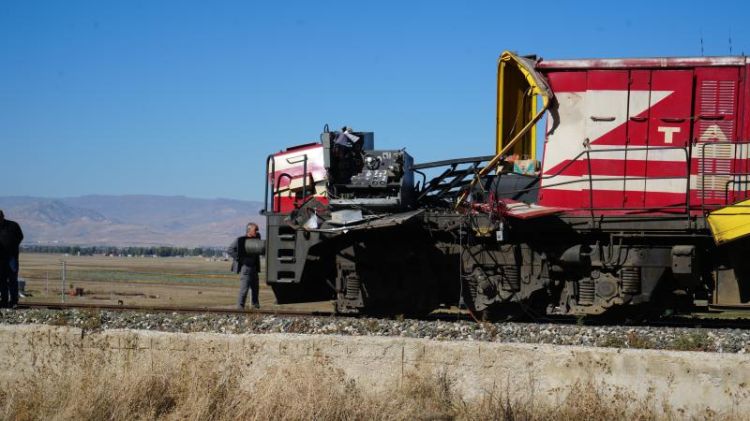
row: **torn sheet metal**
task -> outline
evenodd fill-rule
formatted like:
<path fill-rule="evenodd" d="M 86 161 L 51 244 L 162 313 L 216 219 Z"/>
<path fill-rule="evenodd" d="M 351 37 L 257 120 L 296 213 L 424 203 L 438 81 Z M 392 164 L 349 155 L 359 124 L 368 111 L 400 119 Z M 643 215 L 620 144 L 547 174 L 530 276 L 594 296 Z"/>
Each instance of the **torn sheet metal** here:
<path fill-rule="evenodd" d="M 555 214 L 565 211 L 565 208 L 544 206 L 517 201 L 509 199 L 503 199 L 498 201 L 499 207 L 498 211 L 501 215 L 524 220 L 528 219 L 532 219 Z"/>
<path fill-rule="evenodd" d="M 424 208 L 412 211 L 394 214 L 386 214 L 377 216 L 373 216 L 350 224 L 336 227 L 315 229 L 310 231 L 324 233 L 344 233 L 352 231 L 357 231 L 379 229 L 401 225 L 413 219 L 424 212 Z"/>

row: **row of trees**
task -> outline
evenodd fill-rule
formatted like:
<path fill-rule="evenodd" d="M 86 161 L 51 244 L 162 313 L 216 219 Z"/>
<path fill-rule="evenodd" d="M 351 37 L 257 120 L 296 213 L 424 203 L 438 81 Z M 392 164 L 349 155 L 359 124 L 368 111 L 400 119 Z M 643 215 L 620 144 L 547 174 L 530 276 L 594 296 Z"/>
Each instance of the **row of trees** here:
<path fill-rule="evenodd" d="M 222 248 L 199 247 L 195 248 L 175 247 L 162 246 L 156 247 L 124 247 L 102 246 L 74 246 L 52 245 L 26 245 L 21 248 L 22 252 L 43 253 L 52 253 L 78 255 L 104 255 L 121 256 L 174 257 L 178 256 L 183 257 L 190 256 L 221 257 L 226 250 Z"/>

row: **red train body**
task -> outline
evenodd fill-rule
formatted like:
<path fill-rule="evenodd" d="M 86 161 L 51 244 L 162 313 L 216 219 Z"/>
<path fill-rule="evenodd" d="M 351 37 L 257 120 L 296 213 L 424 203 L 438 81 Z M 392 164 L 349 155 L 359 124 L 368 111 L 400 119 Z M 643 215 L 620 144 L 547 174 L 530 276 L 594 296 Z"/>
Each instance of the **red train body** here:
<path fill-rule="evenodd" d="M 325 131 L 319 143 L 306 144 L 269 156 L 267 163 L 267 279 L 280 303 L 332 299 L 340 312 L 427 312 L 440 306 L 463 305 L 476 312 L 512 311 L 553 314 L 649 313 L 703 304 L 718 308 L 750 307 L 750 263 L 745 263 L 750 225 L 730 224 L 731 237 L 712 236 L 709 215 L 718 209 L 736 222 L 750 189 L 750 62 L 744 57 L 571 60 L 544 60 L 504 53 L 499 60 L 496 154 L 415 165 L 406 151 L 376 151 L 372 133 L 356 133 L 364 142 L 341 146 L 334 140 L 342 133 Z"/>
<path fill-rule="evenodd" d="M 706 210 L 726 205 L 747 197 L 748 149 L 747 141 L 750 137 L 750 86 L 746 83 L 749 67 L 746 57 L 710 58 L 540 61 L 536 68 L 547 79 L 556 99 L 559 119 L 549 119 L 542 170 L 542 185 L 539 204 L 570 208 L 572 212 L 585 212 L 587 208 L 595 208 L 597 213 L 629 214 L 635 212 L 687 212 L 701 216 Z"/>

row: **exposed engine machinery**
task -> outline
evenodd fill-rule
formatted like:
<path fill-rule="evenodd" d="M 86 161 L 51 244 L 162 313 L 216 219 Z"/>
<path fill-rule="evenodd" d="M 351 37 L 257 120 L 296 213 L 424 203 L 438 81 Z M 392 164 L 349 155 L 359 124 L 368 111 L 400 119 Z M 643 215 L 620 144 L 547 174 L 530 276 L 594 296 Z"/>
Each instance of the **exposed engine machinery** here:
<path fill-rule="evenodd" d="M 618 311 L 641 314 L 703 303 L 716 308 L 750 307 L 749 215 L 750 139 L 750 65 L 745 57 L 584 60 L 546 61 L 505 52 L 499 59 L 496 155 L 417 164 L 405 150 L 376 150 L 373 132 L 324 131 L 319 142 L 293 147 L 268 157 L 267 163 L 267 280 L 280 303 L 334 299 L 339 313 L 425 313 L 442 306 L 465 305 L 474 312 L 592 315 Z M 537 130 L 543 131 L 544 149 L 537 150 Z"/>

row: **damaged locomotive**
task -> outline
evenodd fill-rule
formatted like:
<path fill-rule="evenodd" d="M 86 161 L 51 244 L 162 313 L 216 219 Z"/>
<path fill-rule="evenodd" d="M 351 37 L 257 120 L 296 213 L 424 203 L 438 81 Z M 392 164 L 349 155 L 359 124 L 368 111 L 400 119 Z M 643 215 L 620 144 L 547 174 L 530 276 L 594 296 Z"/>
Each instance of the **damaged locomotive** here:
<path fill-rule="evenodd" d="M 750 169 L 750 62 L 744 57 L 565 60 L 546 60 L 503 52 L 498 62 L 496 154 L 419 164 L 404 150 L 377 150 L 373 133 L 324 130 L 318 142 L 292 147 L 268 157 L 266 165 L 267 280 L 280 304 L 334 299 L 338 313 L 423 314 L 441 307 L 464 306 L 476 314 L 596 315 L 619 312 L 646 314 L 702 304 L 715 308 L 750 308 L 750 273 L 743 255 L 748 251 L 748 196 Z"/>

